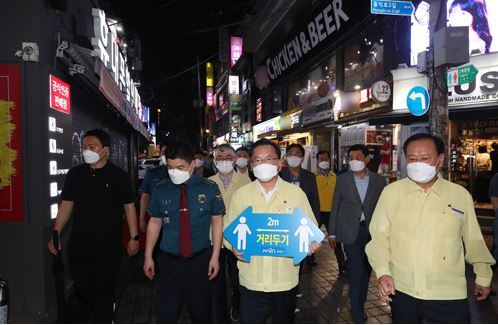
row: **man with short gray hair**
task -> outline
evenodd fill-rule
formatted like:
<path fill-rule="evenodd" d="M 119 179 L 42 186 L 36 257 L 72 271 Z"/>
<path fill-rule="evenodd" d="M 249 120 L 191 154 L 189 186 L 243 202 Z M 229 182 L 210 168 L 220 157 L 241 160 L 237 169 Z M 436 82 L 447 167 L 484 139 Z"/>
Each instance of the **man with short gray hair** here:
<path fill-rule="evenodd" d="M 234 321 L 238 321 L 240 299 L 238 287 L 238 272 L 236 264 L 237 258 L 228 250 L 223 247 L 220 256 L 220 272 L 214 280 L 214 296 L 213 298 L 216 321 L 222 323 L 229 323 L 226 290 L 226 266 L 228 263 L 228 269 L 231 280 L 233 296 L 232 299 L 233 306 L 230 310 L 230 318 Z M 218 173 L 208 178 L 217 184 L 221 193 L 225 205 L 229 206 L 232 195 L 242 186 L 250 183 L 250 179 L 236 172 L 234 169 L 237 158 L 236 150 L 228 144 L 222 144 L 214 149 L 214 163 Z"/>

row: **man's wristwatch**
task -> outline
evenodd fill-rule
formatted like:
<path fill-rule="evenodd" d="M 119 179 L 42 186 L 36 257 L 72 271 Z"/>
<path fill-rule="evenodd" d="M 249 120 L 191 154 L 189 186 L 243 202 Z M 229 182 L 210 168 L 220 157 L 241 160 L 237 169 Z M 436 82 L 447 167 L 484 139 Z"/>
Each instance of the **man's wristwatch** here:
<path fill-rule="evenodd" d="M 132 237 L 130 239 L 135 241 L 139 241 L 139 235 L 138 234 L 134 236 L 130 236 Z"/>

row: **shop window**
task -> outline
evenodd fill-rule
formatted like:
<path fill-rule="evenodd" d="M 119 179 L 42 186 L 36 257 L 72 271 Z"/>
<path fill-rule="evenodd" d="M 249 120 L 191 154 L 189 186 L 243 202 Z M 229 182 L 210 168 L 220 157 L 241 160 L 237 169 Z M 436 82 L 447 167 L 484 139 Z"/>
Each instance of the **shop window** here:
<path fill-rule="evenodd" d="M 376 80 L 383 78 L 384 60 L 384 41 L 382 31 L 375 30 L 356 42 L 346 47 L 344 54 L 344 65 L 345 91 L 353 91 L 369 87 Z"/>

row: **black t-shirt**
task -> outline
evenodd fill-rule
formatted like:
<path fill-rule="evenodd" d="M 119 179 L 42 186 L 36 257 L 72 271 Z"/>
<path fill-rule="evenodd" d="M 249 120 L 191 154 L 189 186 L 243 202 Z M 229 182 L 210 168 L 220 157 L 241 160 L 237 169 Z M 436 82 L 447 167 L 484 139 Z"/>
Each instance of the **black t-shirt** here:
<path fill-rule="evenodd" d="M 71 168 L 66 176 L 61 196 L 62 200 L 75 202 L 72 215 L 73 221 L 68 251 L 87 254 L 112 253 L 118 253 L 122 252 L 121 240 L 122 224 L 124 213 L 123 204 L 134 203 L 134 195 L 128 174 L 118 167 L 109 162 L 104 167 L 97 169 L 93 169 L 87 163 Z"/>

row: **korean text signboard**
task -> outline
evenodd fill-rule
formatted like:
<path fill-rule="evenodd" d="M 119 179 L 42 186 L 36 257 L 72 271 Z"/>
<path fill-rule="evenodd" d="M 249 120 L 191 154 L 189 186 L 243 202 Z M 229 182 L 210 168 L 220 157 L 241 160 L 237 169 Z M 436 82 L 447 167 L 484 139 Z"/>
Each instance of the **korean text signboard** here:
<path fill-rule="evenodd" d="M 248 207 L 225 229 L 224 235 L 233 248 L 242 253 L 242 257 L 250 262 L 251 256 L 291 257 L 295 265 L 299 264 L 309 252 L 311 242 L 315 241 L 319 243 L 323 240 L 324 236 L 323 232 L 298 208 L 293 209 L 289 214 L 267 213 L 253 213 L 252 207 Z"/>
<path fill-rule="evenodd" d="M 70 85 L 64 82 L 58 78 L 50 74 L 49 79 L 50 107 L 63 113 L 70 114 L 71 110 L 70 103 Z"/>

